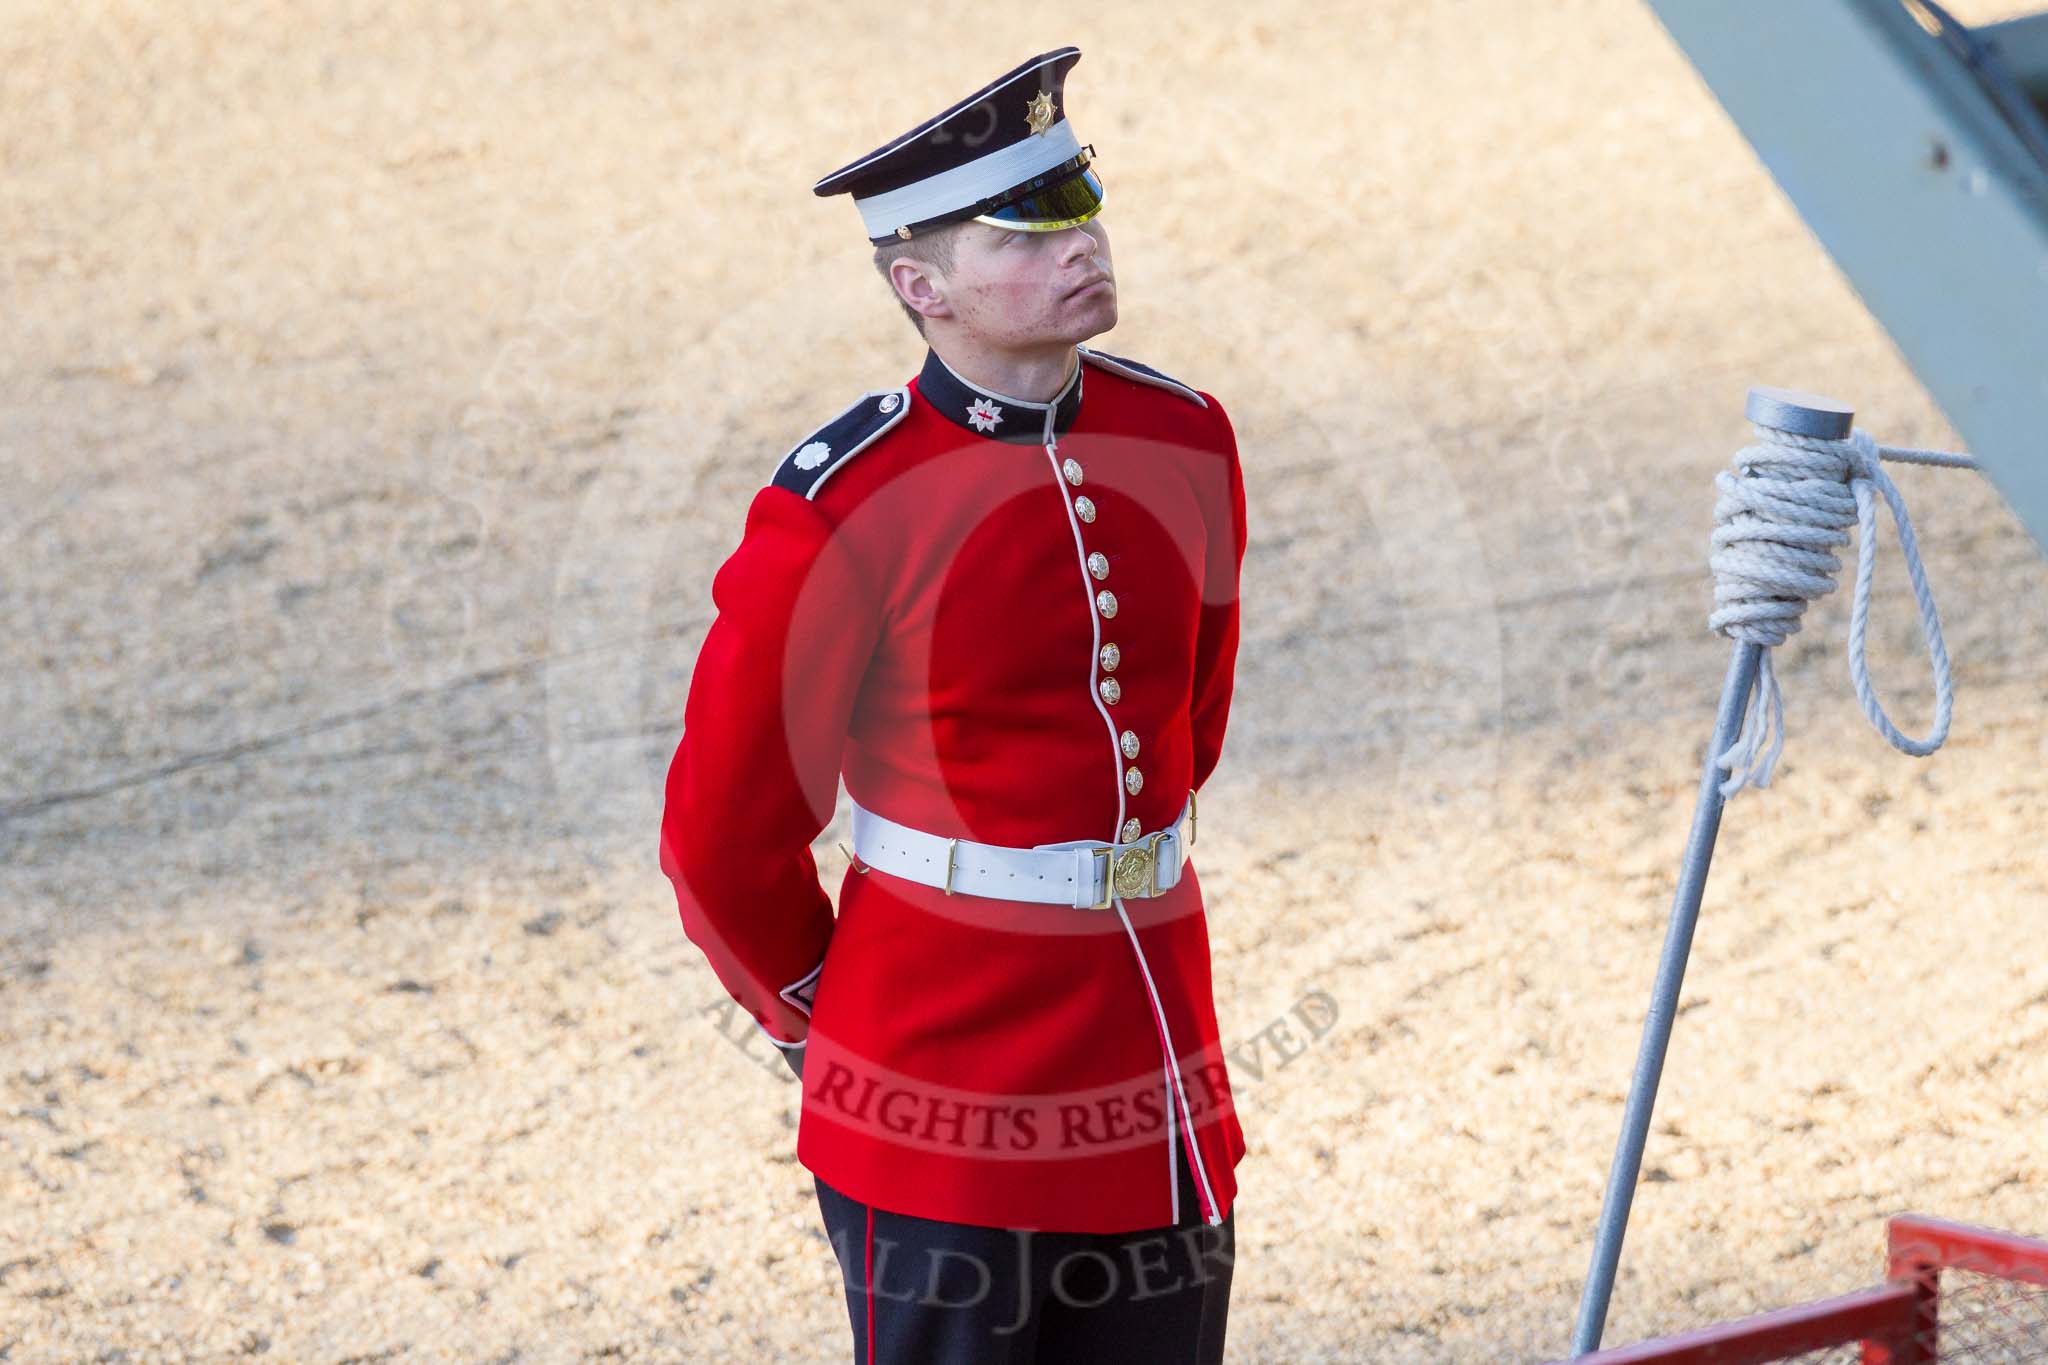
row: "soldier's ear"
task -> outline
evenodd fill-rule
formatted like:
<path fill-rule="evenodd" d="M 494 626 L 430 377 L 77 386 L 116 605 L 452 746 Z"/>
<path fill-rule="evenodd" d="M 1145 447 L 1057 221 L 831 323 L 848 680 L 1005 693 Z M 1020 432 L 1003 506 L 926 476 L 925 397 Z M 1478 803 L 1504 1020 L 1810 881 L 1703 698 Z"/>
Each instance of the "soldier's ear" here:
<path fill-rule="evenodd" d="M 943 275 L 930 263 L 908 258 L 900 258 L 889 265 L 889 280 L 904 304 L 925 318 L 950 318 L 952 314 L 945 297 Z"/>

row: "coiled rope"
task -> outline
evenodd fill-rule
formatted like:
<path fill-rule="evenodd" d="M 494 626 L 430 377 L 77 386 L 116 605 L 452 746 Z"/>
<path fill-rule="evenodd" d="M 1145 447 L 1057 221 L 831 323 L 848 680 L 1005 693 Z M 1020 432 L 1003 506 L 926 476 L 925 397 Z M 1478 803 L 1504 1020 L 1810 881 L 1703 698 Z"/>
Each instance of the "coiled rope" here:
<path fill-rule="evenodd" d="M 1934 753 L 1947 738 L 1952 708 L 1950 665 L 1905 503 L 1880 461 L 1976 469 L 1976 460 L 1958 453 L 1879 445 L 1861 428 L 1838 440 L 1796 434 L 1752 423 L 1758 441 L 1736 453 L 1730 469 L 1719 472 L 1710 557 L 1717 605 L 1707 624 L 1718 634 L 1763 646 L 1757 680 L 1736 741 L 1715 760 L 1730 775 L 1719 787 L 1725 800 L 1747 785 L 1767 787 L 1784 742 L 1783 698 L 1769 651 L 1797 631 L 1807 602 L 1834 590 L 1839 562 L 1831 550 L 1848 542 L 1848 526 L 1858 526 L 1858 560 L 1848 644 L 1850 674 L 1863 710 L 1874 727 L 1898 750 L 1918 757 Z M 1870 681 L 1863 651 L 1877 538 L 1876 494 L 1888 502 L 1919 609 L 1934 680 L 1937 707 L 1933 727 L 1923 740 L 1906 736 L 1890 721 Z"/>

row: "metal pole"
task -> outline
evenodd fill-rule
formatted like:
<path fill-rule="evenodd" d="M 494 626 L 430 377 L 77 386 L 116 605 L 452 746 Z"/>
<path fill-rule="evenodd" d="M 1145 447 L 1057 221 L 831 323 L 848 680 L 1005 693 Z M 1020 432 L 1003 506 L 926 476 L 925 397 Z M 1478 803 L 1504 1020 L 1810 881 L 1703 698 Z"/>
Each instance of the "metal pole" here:
<path fill-rule="evenodd" d="M 1658 969 L 1606 1190 L 1589 1274 L 1580 1303 L 1572 1350 L 1575 1357 L 1599 1348 L 1652 1113 L 1723 806 L 1716 757 L 1733 744 L 1756 676 L 1763 646 L 1739 641 L 1733 650 Z"/>
<path fill-rule="evenodd" d="M 1740 640 L 1733 647 L 1696 801 L 1696 807 L 1623 1117 L 1622 1129 L 1611 1166 L 1589 1272 L 1580 1303 L 1572 1344 L 1573 1356 L 1588 1354 L 1600 1345 L 1657 1091 L 1724 804 L 1719 787 L 1725 776 L 1715 760 L 1734 743 L 1755 681 L 1764 646 Z M 1843 439 L 1849 434 L 1854 414 L 1839 402 L 1786 390 L 1757 387 L 1750 389 L 1746 412 L 1752 422 L 1798 434 Z"/>

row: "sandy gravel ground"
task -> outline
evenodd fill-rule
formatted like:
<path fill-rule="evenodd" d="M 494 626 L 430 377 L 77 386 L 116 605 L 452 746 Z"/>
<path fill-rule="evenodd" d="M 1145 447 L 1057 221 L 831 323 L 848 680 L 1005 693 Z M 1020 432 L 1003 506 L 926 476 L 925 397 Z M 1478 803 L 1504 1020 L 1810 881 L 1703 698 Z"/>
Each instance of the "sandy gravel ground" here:
<path fill-rule="evenodd" d="M 1111 186 L 1125 320 L 1107 343 L 1222 395 L 1242 438 L 1252 521 L 1237 707 L 1198 849 L 1247 1135 L 1231 1357 L 1247 1361 L 1523 1362 L 1563 1352 L 1727 646 L 1704 631 L 1712 475 L 1744 440 L 1739 403 L 1751 381 L 1836 392 L 1894 442 L 1956 439 L 1647 12 L 1628 0 L 1325 7 L 879 7 L 14 2 L 0 17 L 0 1086 L 0 1360 L 836 1360 L 849 1340 L 780 1071 L 719 1033 L 717 983 L 681 933 L 654 855 L 659 793 L 717 566 L 781 451 L 859 392 L 911 374 L 921 350 L 867 267 L 850 209 L 809 196 L 810 180 L 1032 51 L 1078 42 L 1072 106 Z M 1953 740 L 1931 761 L 1895 755 L 1862 722 L 1844 676 L 1845 592 L 1780 652 L 1792 737 L 1776 784 L 1738 799 L 1726 822 L 1612 1320 L 1615 1341 L 1863 1285 L 1879 1276 L 1883 1219 L 1905 1209 L 2048 1232 L 2048 965 L 2038 949 L 2048 897 L 2048 566 L 1993 490 L 1969 474 L 1905 470 L 1959 684 Z M 1871 643 L 1878 684 L 1909 730 L 1924 728 L 1932 693 L 1894 543 L 1885 543 Z M 1309 990 L 1339 1001 L 1339 1025 L 1283 1067 L 1255 1039 Z M 818 844 L 836 885 L 838 821 Z"/>

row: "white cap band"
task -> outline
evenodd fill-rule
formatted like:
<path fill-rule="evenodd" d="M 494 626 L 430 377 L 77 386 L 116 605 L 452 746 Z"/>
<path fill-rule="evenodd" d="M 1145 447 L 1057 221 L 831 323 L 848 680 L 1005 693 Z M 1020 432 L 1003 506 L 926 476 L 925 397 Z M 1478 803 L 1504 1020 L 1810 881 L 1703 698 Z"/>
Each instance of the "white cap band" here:
<path fill-rule="evenodd" d="M 854 201 L 871 239 L 894 235 L 899 228 L 965 208 L 1008 189 L 1079 155 L 1082 147 L 1067 121 L 1063 117 L 1041 134 L 1031 136 L 975 160 L 905 186 Z"/>

